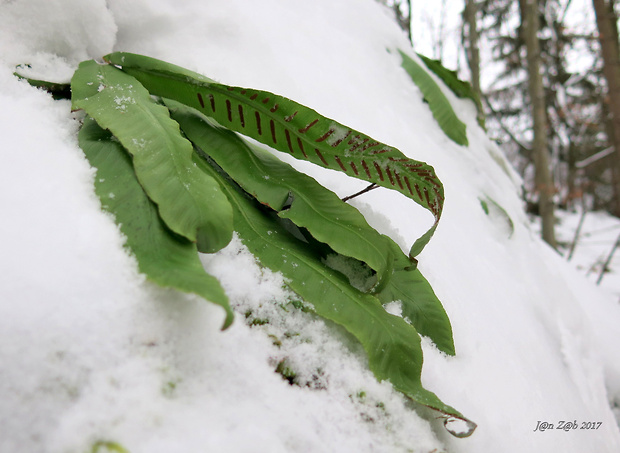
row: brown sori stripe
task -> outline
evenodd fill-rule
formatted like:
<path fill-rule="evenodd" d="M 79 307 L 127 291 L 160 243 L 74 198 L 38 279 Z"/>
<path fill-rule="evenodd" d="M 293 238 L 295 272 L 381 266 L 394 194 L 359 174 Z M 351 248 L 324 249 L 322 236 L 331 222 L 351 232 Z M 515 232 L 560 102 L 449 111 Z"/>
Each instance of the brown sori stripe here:
<path fill-rule="evenodd" d="M 441 189 L 441 185 L 433 178 L 428 177 L 424 178 L 424 180 L 429 182 L 434 186 L 433 189 L 436 190 Z"/>
<path fill-rule="evenodd" d="M 354 152 L 360 147 L 361 143 L 356 143 L 356 144 L 352 146 L 352 147 L 348 149 L 348 152 Z"/>
<path fill-rule="evenodd" d="M 270 120 L 270 127 L 271 131 L 272 139 L 275 145 L 276 142 L 277 143 L 276 137 L 275 124 L 273 120 Z"/>
<path fill-rule="evenodd" d="M 407 187 L 411 195 L 413 196 L 413 192 L 409 181 L 408 177 L 405 176 L 404 179 Z"/>
<path fill-rule="evenodd" d="M 426 188 L 422 189 L 424 190 L 425 200 L 426 198 L 427 203 L 430 207 L 431 204 L 428 189 Z"/>
<path fill-rule="evenodd" d="M 316 124 L 318 123 L 318 119 L 315 119 L 315 120 L 308 124 L 305 128 L 299 129 L 300 134 L 301 133 L 305 133 L 312 127 Z"/>
<path fill-rule="evenodd" d="M 345 172 L 347 171 L 346 167 L 343 164 L 339 156 L 334 156 L 334 158 L 342 170 Z"/>
<path fill-rule="evenodd" d="M 301 151 L 305 158 L 307 158 L 308 157 L 304 150 L 303 143 L 300 137 L 298 137 L 297 140 L 298 145 Z"/>
<path fill-rule="evenodd" d="M 389 167 L 386 167 L 385 169 L 391 184 L 394 185 L 394 182 L 392 174 Z"/>
<path fill-rule="evenodd" d="M 318 156 L 324 164 L 325 166 L 329 166 L 327 162 L 324 158 L 323 156 L 318 149 L 315 148 L 315 151 Z"/>
<path fill-rule="evenodd" d="M 372 177 L 368 167 L 365 161 L 365 160 L 362 159 L 361 164 L 365 171 L 368 178 L 371 179 Z"/>
<path fill-rule="evenodd" d="M 397 183 L 401 190 L 404 190 L 404 188 L 403 186 L 398 172 L 395 169 L 394 174 L 394 175 L 396 179 Z"/>
<path fill-rule="evenodd" d="M 277 103 L 269 110 L 273 113 L 277 111 L 279 107 L 279 105 Z"/>
<path fill-rule="evenodd" d="M 241 104 L 238 105 L 238 110 L 241 126 L 241 127 L 245 127 L 245 121 L 244 117 L 243 108 Z"/>
<path fill-rule="evenodd" d="M 213 113 L 215 113 L 216 110 L 215 105 L 215 100 L 213 95 L 211 94 L 209 94 L 209 98 L 211 107 Z"/>
<path fill-rule="evenodd" d="M 226 102 L 227 111 L 228 117 L 228 119 L 231 123 L 232 121 L 232 109 L 230 100 L 227 99 Z"/>
<path fill-rule="evenodd" d="M 348 144 L 350 145 L 357 144 L 359 139 L 361 139 L 361 136 L 359 135 L 355 135 L 349 140 Z"/>
<path fill-rule="evenodd" d="M 247 91 L 246 89 L 241 89 L 240 93 L 243 95 L 245 95 Z"/>
<path fill-rule="evenodd" d="M 204 110 L 205 104 L 204 106 L 204 101 L 202 96 L 201 93 L 197 93 L 197 97 L 199 102 L 201 106 L 201 108 L 203 108 Z"/>
<path fill-rule="evenodd" d="M 421 201 L 422 199 L 422 194 L 419 188 L 419 186 L 416 182 L 414 185 L 415 190 L 417 194 L 420 199 Z"/>
<path fill-rule="evenodd" d="M 294 118 L 298 113 L 298 111 L 295 111 L 294 113 L 289 116 L 285 118 L 285 122 L 289 122 L 293 120 Z"/>
<path fill-rule="evenodd" d="M 378 163 L 377 162 L 373 162 L 373 164 L 376 170 L 381 181 L 384 181 L 384 178 L 380 167 Z"/>
<path fill-rule="evenodd" d="M 264 104 L 268 103 L 270 98 L 268 97 L 267 97 L 261 101 L 263 102 L 261 103 L 265 103 Z"/>
<path fill-rule="evenodd" d="M 354 144 L 350 149 L 349 151 L 355 151 L 361 146 L 365 144 L 365 143 L 370 139 L 366 138 L 365 139 L 359 142 L 358 141 L 354 142 Z M 360 136 L 356 136 L 356 138 L 361 138 Z"/>
<path fill-rule="evenodd" d="M 359 173 L 357 168 L 354 162 L 349 162 L 350 167 L 352 168 L 355 174 L 355 175 L 359 175 Z"/>
<path fill-rule="evenodd" d="M 383 149 L 371 151 L 371 155 L 372 154 L 374 155 L 388 152 L 391 150 L 387 149 L 383 148 Z"/>
<path fill-rule="evenodd" d="M 345 136 L 335 141 L 335 142 L 331 144 L 332 147 L 336 147 L 342 143 L 351 133 L 351 130 L 349 130 L 345 135 Z"/>
<path fill-rule="evenodd" d="M 330 135 L 334 133 L 336 131 L 333 129 L 329 129 L 324 135 L 314 141 L 319 142 L 321 142 L 327 139 Z"/>
<path fill-rule="evenodd" d="M 290 135 L 288 129 L 285 129 L 285 134 L 288 146 L 291 153 L 292 155 L 294 152 L 293 147 L 292 147 Z"/>
<path fill-rule="evenodd" d="M 389 159 L 388 160 L 395 162 L 406 162 L 410 160 L 407 158 L 396 158 L 391 156 L 387 158 Z M 411 167 L 411 165 L 410 165 L 406 165 L 404 166 Z"/>
<path fill-rule="evenodd" d="M 257 127 L 257 131 L 259 135 L 262 135 L 261 119 L 260 115 L 258 111 L 256 111 L 255 114 L 256 123 Z"/>
<path fill-rule="evenodd" d="M 407 163 L 403 165 L 410 169 L 419 168 L 421 167 L 425 164 L 421 163 L 414 164 L 412 163 Z"/>
<path fill-rule="evenodd" d="M 437 190 L 441 188 L 441 186 L 438 181 L 434 178 L 430 177 L 426 177 L 425 180 L 429 182 L 434 185 L 436 189 L 434 190 Z"/>
<path fill-rule="evenodd" d="M 428 169 L 419 167 L 415 167 L 407 166 L 411 172 L 413 172 L 419 175 L 430 175 L 430 173 Z"/>
<path fill-rule="evenodd" d="M 373 142 L 368 144 L 367 144 L 359 151 L 362 152 L 363 152 L 375 146 L 380 145 L 380 143 L 378 142 Z"/>
<path fill-rule="evenodd" d="M 255 92 L 254 94 L 250 96 L 251 101 L 252 100 L 255 100 L 258 96 L 257 92 L 256 94 Z"/>

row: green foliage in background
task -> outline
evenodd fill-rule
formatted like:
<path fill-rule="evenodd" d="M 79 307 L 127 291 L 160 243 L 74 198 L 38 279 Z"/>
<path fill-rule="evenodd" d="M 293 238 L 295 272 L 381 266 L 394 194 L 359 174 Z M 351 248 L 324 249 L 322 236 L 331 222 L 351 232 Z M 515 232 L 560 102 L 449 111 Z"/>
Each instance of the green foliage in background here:
<path fill-rule="evenodd" d="M 115 442 L 107 441 L 96 441 L 92 446 L 90 453 L 129 453 L 129 451 L 119 444 Z"/>
<path fill-rule="evenodd" d="M 369 366 L 378 380 L 388 380 L 395 388 L 414 401 L 444 413 L 448 430 L 459 437 L 471 435 L 476 425 L 423 387 L 420 380 L 423 360 L 419 333 L 430 338 L 444 353 L 455 355 L 450 322 L 434 291 L 418 269 L 415 257 L 432 237 L 443 210 L 443 186 L 430 165 L 406 157 L 400 151 L 326 117 L 305 106 L 269 92 L 227 86 L 177 66 L 140 55 L 117 53 L 106 56 L 107 65 L 91 61 L 82 62 L 71 80 L 72 106 L 86 113 L 78 140 L 90 164 L 96 168 L 95 190 L 105 210 L 113 214 L 140 269 L 152 282 L 198 295 L 224 308 L 227 316 L 223 328 L 231 324 L 234 315 L 219 282 L 203 270 L 197 252 L 214 253 L 227 245 L 235 231 L 261 264 L 284 275 L 288 286 L 307 302 L 307 307 L 318 315 L 343 327 L 359 341 L 368 356 Z M 275 155 L 243 139 L 240 133 L 278 151 L 399 192 L 431 212 L 435 218 L 433 226 L 404 253 L 392 239 L 372 229 L 361 213 L 307 175 L 298 172 Z M 362 289 L 327 264 L 332 256 L 346 257 L 369 271 L 370 283 Z M 383 305 L 400 301 L 403 317 L 388 314 Z M 460 430 L 450 428 L 456 420 L 466 425 Z"/>
<path fill-rule="evenodd" d="M 401 65 L 409 75 L 414 83 L 418 86 L 430 108 L 433 116 L 445 134 L 456 143 L 463 146 L 468 146 L 468 142 L 466 130 L 466 125 L 460 121 L 449 101 L 436 83 L 423 67 L 405 53 L 399 50 L 402 61 Z"/>
<path fill-rule="evenodd" d="M 432 59 L 420 54 L 417 54 L 428 68 L 440 78 L 451 90 L 454 94 L 460 98 L 466 98 L 470 99 L 475 103 L 477 110 L 477 120 L 480 126 L 485 130 L 485 117 L 480 97 L 475 93 L 470 83 L 459 79 L 456 71 L 449 70 L 443 66 L 439 60 Z"/>
<path fill-rule="evenodd" d="M 515 228 L 513 221 L 505 209 L 490 197 L 485 195 L 484 197 L 479 197 L 480 204 L 485 214 L 491 218 L 494 223 L 506 230 L 508 238 L 512 237 Z"/>

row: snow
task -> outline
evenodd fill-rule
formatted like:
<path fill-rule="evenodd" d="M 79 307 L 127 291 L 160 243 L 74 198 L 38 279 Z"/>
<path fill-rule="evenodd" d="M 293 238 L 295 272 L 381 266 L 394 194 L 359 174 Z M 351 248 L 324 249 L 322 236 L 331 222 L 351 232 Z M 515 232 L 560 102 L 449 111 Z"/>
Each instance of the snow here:
<path fill-rule="evenodd" d="M 519 200 L 520 180 L 501 153 L 476 124 L 474 105 L 444 90 L 460 119 L 467 124 L 469 148 L 452 143 L 436 124 L 418 89 L 401 69 L 396 48 L 407 50 L 406 39 L 383 7 L 370 0 L 261 1 L 79 0 L 17 0 L 0 2 L 0 138 L 0 204 L 2 208 L 0 276 L 0 451 L 83 452 L 100 440 L 118 443 L 131 452 L 425 452 L 620 451 L 620 431 L 610 405 L 620 406 L 620 349 L 618 343 L 620 279 L 610 272 L 599 288 L 585 268 L 609 250 L 619 231 L 611 230 L 596 250 L 584 233 L 571 262 L 541 243 Z M 370 374 L 358 346 L 341 330 L 299 309 L 295 296 L 283 289 L 282 276 L 260 268 L 237 238 L 216 256 L 202 256 L 206 269 L 220 279 L 238 315 L 231 329 L 221 332 L 223 310 L 200 299 L 154 286 L 138 274 L 135 260 L 124 251 L 118 226 L 101 209 L 92 187 L 94 176 L 76 143 L 77 124 L 66 101 L 57 101 L 12 76 L 15 65 L 28 63 L 40 78 L 65 81 L 81 60 L 101 57 L 112 49 L 142 53 L 190 68 L 224 83 L 273 91 L 294 99 L 434 166 L 445 186 L 446 206 L 436 234 L 420 257 L 420 267 L 446 308 L 453 326 L 457 357 L 445 357 L 425 338 L 423 384 L 479 425 L 468 439 L 451 438 L 434 412 L 410 404 Z M 406 249 L 433 224 L 432 216 L 399 195 L 378 188 L 353 201 L 371 223 Z M 306 163 L 294 163 L 343 196 L 354 193 L 366 185 Z M 598 430 L 533 432 L 540 420 L 556 424 L 560 421 L 603 422 Z M 620 224 L 600 213 L 586 216 L 586 233 Z M 563 240 L 570 242 L 578 216 L 561 215 Z M 480 200 L 492 200 L 494 208 L 485 213 Z M 276 369 L 299 385 L 291 386 Z"/>

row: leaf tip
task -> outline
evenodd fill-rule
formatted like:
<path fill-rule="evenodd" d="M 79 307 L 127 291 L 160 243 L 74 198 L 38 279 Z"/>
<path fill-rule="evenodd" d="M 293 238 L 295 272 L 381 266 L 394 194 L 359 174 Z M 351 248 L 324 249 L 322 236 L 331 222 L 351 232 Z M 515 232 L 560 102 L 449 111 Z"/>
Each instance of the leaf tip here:
<path fill-rule="evenodd" d="M 477 424 L 465 418 L 462 418 L 451 416 L 445 418 L 443 423 L 446 430 L 452 435 L 458 438 L 464 438 L 469 437 L 473 434 L 477 427 Z"/>
<path fill-rule="evenodd" d="M 222 326 L 220 330 L 223 331 L 227 330 L 232 324 L 234 320 L 234 314 L 231 308 L 229 307 L 224 307 L 224 308 L 226 312 L 226 317 Z"/>

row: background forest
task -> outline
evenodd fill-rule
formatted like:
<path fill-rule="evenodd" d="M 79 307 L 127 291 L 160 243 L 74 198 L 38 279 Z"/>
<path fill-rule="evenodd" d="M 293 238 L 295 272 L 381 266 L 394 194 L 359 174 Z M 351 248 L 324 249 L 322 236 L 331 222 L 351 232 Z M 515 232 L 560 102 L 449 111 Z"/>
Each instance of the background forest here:
<path fill-rule="evenodd" d="M 392 7 L 399 24 L 408 34 L 418 51 L 456 70 L 461 79 L 470 81 L 473 92 L 481 99 L 480 109 L 489 135 L 500 145 L 524 180 L 523 198 L 530 213 L 541 217 L 543 238 L 552 246 L 556 246 L 554 209 L 603 210 L 617 216 L 620 212 L 620 71 L 618 44 L 618 2 L 614 0 L 541 0 L 533 3 L 522 0 L 490 0 L 442 1 L 433 5 L 436 15 L 415 0 L 382 1 Z"/>

